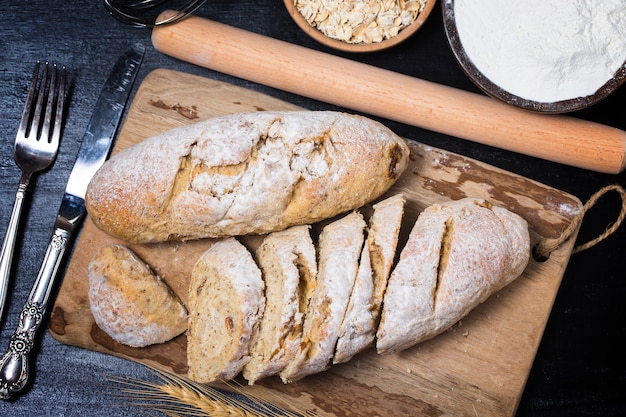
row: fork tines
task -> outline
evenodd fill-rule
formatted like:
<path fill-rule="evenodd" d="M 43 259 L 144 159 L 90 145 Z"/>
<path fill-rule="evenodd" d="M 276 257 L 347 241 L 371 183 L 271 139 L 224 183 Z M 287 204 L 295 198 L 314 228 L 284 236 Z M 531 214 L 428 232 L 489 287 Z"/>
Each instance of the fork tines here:
<path fill-rule="evenodd" d="M 56 64 L 50 65 L 47 61 L 43 65 L 41 77 L 39 75 L 41 65 L 40 61 L 37 61 L 34 70 L 19 128 L 19 133 L 26 137 L 33 135 L 37 140 L 53 141 L 59 139 L 64 107 L 66 76 L 66 69 L 64 65 L 59 69 Z M 37 101 L 33 111 L 32 103 L 36 96 Z M 54 130 L 50 136 L 50 126 L 54 125 Z M 45 111 L 44 119 L 41 118 L 42 111 Z M 52 115 L 54 108 L 57 111 Z M 46 104 L 44 108 L 44 101 Z"/>

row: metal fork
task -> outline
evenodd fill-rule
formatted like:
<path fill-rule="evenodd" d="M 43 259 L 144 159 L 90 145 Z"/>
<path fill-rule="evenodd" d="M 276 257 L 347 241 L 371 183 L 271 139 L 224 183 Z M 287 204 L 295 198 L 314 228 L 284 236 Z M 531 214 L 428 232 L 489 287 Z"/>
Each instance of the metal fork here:
<path fill-rule="evenodd" d="M 47 62 L 42 65 L 38 60 L 35 66 L 20 124 L 18 130 L 14 147 L 14 160 L 22 172 L 17 191 L 14 205 L 0 255 L 0 320 L 2 320 L 6 301 L 12 261 L 18 228 L 21 214 L 31 177 L 36 173 L 48 168 L 54 161 L 58 152 L 63 118 L 65 96 L 66 70 L 64 66 L 59 69 L 55 63 L 51 67 Z M 40 68 L 42 74 L 39 78 Z"/>

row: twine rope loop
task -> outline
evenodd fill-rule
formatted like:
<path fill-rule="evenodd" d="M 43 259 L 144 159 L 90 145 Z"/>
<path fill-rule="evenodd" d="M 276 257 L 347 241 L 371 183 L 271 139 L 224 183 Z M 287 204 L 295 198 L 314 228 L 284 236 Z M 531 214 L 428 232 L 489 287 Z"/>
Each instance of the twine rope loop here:
<path fill-rule="evenodd" d="M 602 197 L 613 190 L 621 195 L 622 204 L 620 212 L 615 222 L 608 225 L 604 232 L 597 237 L 583 244 L 577 246 L 573 249 L 572 254 L 578 253 L 588 249 L 594 246 L 605 239 L 616 231 L 620 226 L 626 216 L 626 192 L 622 186 L 616 184 L 606 186 L 594 193 L 584 205 L 580 213 L 574 217 L 569 225 L 558 238 L 547 238 L 539 242 L 535 247 L 533 251 L 535 258 L 540 260 L 548 258 L 550 254 L 571 237 L 574 232 L 580 225 L 585 215 L 598 201 Z"/>

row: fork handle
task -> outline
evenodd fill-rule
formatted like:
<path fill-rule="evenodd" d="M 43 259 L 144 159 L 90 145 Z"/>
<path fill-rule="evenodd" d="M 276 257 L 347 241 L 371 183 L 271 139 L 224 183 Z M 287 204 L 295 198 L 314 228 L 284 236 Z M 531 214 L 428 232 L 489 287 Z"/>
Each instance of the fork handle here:
<path fill-rule="evenodd" d="M 29 355 L 36 341 L 39 329 L 44 319 L 50 294 L 54 284 L 58 269 L 71 237 L 71 229 L 67 230 L 62 227 L 56 227 L 54 231 L 35 282 L 27 300 L 21 312 L 17 328 L 11 337 L 7 351 L 0 360 L 0 399 L 8 399 L 25 387 L 29 377 Z"/>
<path fill-rule="evenodd" d="M 12 212 L 0 254 L 0 322 L 4 316 L 4 313 L 7 297 L 14 251 L 16 240 L 23 204 L 25 199 L 30 177 L 29 175 L 23 175 L 19 183 Z"/>

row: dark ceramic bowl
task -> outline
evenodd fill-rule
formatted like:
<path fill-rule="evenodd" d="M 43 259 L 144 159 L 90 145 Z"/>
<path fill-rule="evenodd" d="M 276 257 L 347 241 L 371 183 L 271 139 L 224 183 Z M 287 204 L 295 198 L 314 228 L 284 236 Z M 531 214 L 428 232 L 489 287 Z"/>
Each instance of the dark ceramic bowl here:
<path fill-rule="evenodd" d="M 458 63 L 467 76 L 472 80 L 475 85 L 488 95 L 514 106 L 533 111 L 548 113 L 565 113 L 583 109 L 598 103 L 615 91 L 626 82 L 626 63 L 620 67 L 614 76 L 610 79 L 593 94 L 561 101 L 549 102 L 542 102 L 525 99 L 510 93 L 494 83 L 479 70 L 470 59 L 463 48 L 457 29 L 455 18 L 454 0 L 442 0 L 443 23 L 446 35 L 451 49 Z"/>

